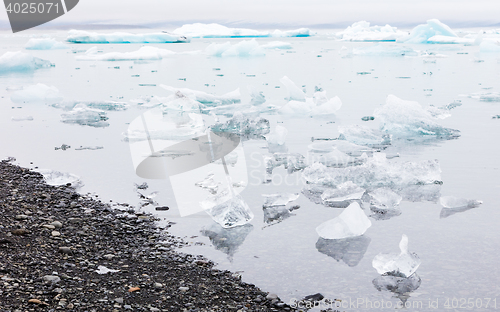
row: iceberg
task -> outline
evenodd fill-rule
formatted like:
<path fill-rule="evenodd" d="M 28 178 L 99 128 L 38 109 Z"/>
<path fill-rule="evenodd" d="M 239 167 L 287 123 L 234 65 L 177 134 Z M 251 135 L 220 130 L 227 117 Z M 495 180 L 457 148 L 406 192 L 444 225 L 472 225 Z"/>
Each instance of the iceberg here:
<path fill-rule="evenodd" d="M 241 103 L 241 98 L 240 89 L 238 88 L 235 90 L 219 96 L 211 94 L 201 91 L 194 90 L 186 88 L 177 88 L 161 84 L 160 87 L 173 93 L 181 92 L 183 94 L 205 105 L 212 106 L 225 105 L 237 103 Z"/>
<path fill-rule="evenodd" d="M 459 198 L 451 196 L 444 196 L 439 199 L 440 204 L 445 208 L 449 209 L 468 208 L 475 208 L 482 204 L 483 202 L 479 200 L 470 200 L 463 198 Z"/>
<path fill-rule="evenodd" d="M 452 139 L 460 136 L 459 131 L 457 130 L 446 128 L 436 123 L 429 111 L 424 109 L 418 102 L 402 100 L 393 95 L 389 95 L 384 106 L 375 110 L 374 115 L 380 122 L 380 129 L 384 132 L 391 134 L 395 137 L 411 138 L 414 137 L 431 137 L 443 139 Z"/>
<path fill-rule="evenodd" d="M 242 41 L 233 45 L 229 42 L 224 43 L 220 44 L 214 43 L 210 44 L 205 50 L 206 55 L 221 57 L 242 57 L 261 56 L 265 56 L 265 49 L 259 45 L 255 39 L 246 41 Z"/>
<path fill-rule="evenodd" d="M 350 125 L 346 126 L 339 126 L 338 129 L 340 134 L 338 140 L 346 140 L 352 143 L 359 145 L 365 145 L 369 146 L 380 145 L 389 145 L 391 142 L 391 136 L 386 134 L 380 133 L 369 128 L 369 127 L 357 125 Z"/>
<path fill-rule="evenodd" d="M 66 39 L 68 42 L 75 43 L 92 43 L 96 44 L 119 43 L 181 43 L 189 42 L 190 40 L 182 35 L 172 34 L 161 32 L 151 33 L 135 34 L 122 32 L 108 33 L 100 33 L 75 30 L 70 30 Z"/>
<path fill-rule="evenodd" d="M 497 44 L 493 42 L 487 41 L 483 41 L 479 46 L 481 54 L 482 53 L 500 53 L 500 45 Z"/>
<path fill-rule="evenodd" d="M 286 137 L 288 133 L 288 131 L 285 127 L 278 125 L 277 125 L 273 132 L 267 135 L 265 135 L 266 141 L 267 139 L 268 144 L 283 145 L 285 142 Z"/>
<path fill-rule="evenodd" d="M 29 86 L 22 89 L 14 92 L 11 97 L 11 101 L 18 104 L 25 103 L 34 103 L 55 104 L 60 103 L 63 99 L 63 97 L 57 88 L 53 86 L 48 86 L 44 84 L 38 83 L 39 84 Z"/>
<path fill-rule="evenodd" d="M 76 59 L 78 60 L 91 61 L 119 61 L 142 60 L 160 60 L 175 54 L 175 52 L 165 49 L 161 49 L 156 47 L 148 46 L 145 46 L 138 49 L 140 50 L 129 52 L 119 52 L 99 53 L 96 47 L 91 48 L 86 51 L 84 55 L 77 56 Z"/>
<path fill-rule="evenodd" d="M 202 208 L 211 216 L 214 221 L 224 228 L 230 228 L 247 224 L 252 220 L 254 216 L 247 204 L 240 195 L 234 194 L 232 190 L 225 189 L 208 199 L 200 203 Z"/>
<path fill-rule="evenodd" d="M 333 141 L 320 142 L 316 142 L 309 145 L 308 148 L 313 152 L 319 153 L 324 152 L 322 153 L 331 152 L 337 150 L 350 156 L 356 156 L 354 157 L 360 156 L 365 153 L 371 153 L 377 150 L 370 147 L 362 146 L 343 140 L 331 140 Z"/>
<path fill-rule="evenodd" d="M 420 257 L 414 253 L 408 251 L 408 238 L 404 233 L 400 242 L 399 247 L 401 251 L 398 255 L 397 253 L 385 254 L 381 253 L 376 256 L 375 257 L 372 262 L 372 266 L 376 269 L 379 274 L 391 273 L 393 275 L 397 275 L 398 273 L 403 277 L 410 277 L 418 268 L 421 263 Z"/>
<path fill-rule="evenodd" d="M 407 47 L 395 46 L 387 46 L 380 44 L 375 44 L 377 45 L 366 47 L 355 48 L 351 51 L 353 55 L 366 56 L 416 56 L 419 54 L 411 48 Z"/>
<path fill-rule="evenodd" d="M 337 217 L 321 224 L 315 229 L 319 236 L 325 239 L 343 239 L 363 235 L 371 225 L 371 222 L 360 207 L 358 203 L 352 203 Z"/>
<path fill-rule="evenodd" d="M 285 206 L 289 203 L 298 199 L 299 195 L 297 192 L 297 194 L 289 193 L 281 193 L 279 194 L 263 194 L 261 195 L 265 197 L 265 202 L 263 205 L 264 208 L 280 206 Z"/>
<path fill-rule="evenodd" d="M 365 192 L 365 189 L 361 188 L 352 182 L 350 181 L 345 182 L 339 185 L 334 189 L 327 189 L 321 196 L 323 201 L 328 204 L 340 204 L 345 202 L 349 202 L 355 200 L 360 200 Z"/>
<path fill-rule="evenodd" d="M 25 49 L 30 50 L 45 50 L 64 49 L 69 49 L 69 46 L 63 43 L 51 38 L 32 38 L 25 44 Z"/>
<path fill-rule="evenodd" d="M 82 125 L 86 125 L 96 127 L 105 127 L 110 125 L 105 121 L 109 119 L 107 118 L 105 112 L 101 110 L 87 107 L 85 104 L 77 104 L 73 109 L 67 113 L 61 114 L 61 121 L 65 123 L 69 123 Z"/>
<path fill-rule="evenodd" d="M 406 32 L 398 31 L 396 27 L 391 27 L 390 25 L 380 26 L 370 26 L 370 22 L 365 21 L 354 22 L 351 26 L 348 26 L 344 31 L 336 33 L 336 37 L 343 41 L 394 41 L 397 39 L 406 35 Z"/>
<path fill-rule="evenodd" d="M 407 43 L 429 43 L 428 39 L 437 35 L 442 36 L 453 37 L 458 38 L 458 35 L 448 26 L 436 19 L 427 20 L 427 24 L 419 25 L 412 29 L 412 30 L 408 36 L 400 38 L 396 41 Z"/>
<path fill-rule="evenodd" d="M 254 118 L 254 119 L 245 117 L 241 112 L 236 112 L 233 117 L 224 123 L 217 123 L 211 127 L 212 131 L 217 132 L 224 132 L 240 134 L 240 135 L 251 138 L 256 137 L 256 138 L 264 136 L 270 132 L 270 125 L 268 120 L 261 117 Z"/>
<path fill-rule="evenodd" d="M 305 101 L 301 101 L 291 100 L 277 111 L 281 114 L 296 117 L 315 116 L 335 114 L 341 107 L 342 103 L 339 97 L 337 96 L 332 98 L 326 102 L 318 101 L 318 98 L 306 98 Z"/>
<path fill-rule="evenodd" d="M 173 34 L 185 36 L 193 38 L 243 38 L 276 37 L 306 37 L 311 35 L 309 29 L 305 28 L 295 29 L 297 30 L 284 31 L 276 30 L 272 33 L 265 31 L 259 31 L 251 29 L 237 28 L 231 28 L 215 23 L 208 24 L 198 23 L 186 24 L 181 27 L 174 30 Z"/>
<path fill-rule="evenodd" d="M 40 169 L 36 171 L 41 174 L 48 185 L 55 186 L 69 185 L 75 188 L 81 187 L 83 184 L 79 177 L 73 174 L 61 172 L 53 170 L 47 169 Z"/>
<path fill-rule="evenodd" d="M 320 252 L 334 259 L 338 262 L 341 260 L 350 267 L 357 266 L 364 256 L 371 241 L 369 237 L 363 235 L 359 236 L 342 239 L 325 239 L 320 237 L 316 243 L 316 249 Z"/>
<path fill-rule="evenodd" d="M 49 61 L 34 57 L 30 54 L 22 52 L 5 52 L 0 58 L 0 73 L 13 72 L 21 72 L 32 71 L 43 68 L 49 68 L 53 66 Z"/>
<path fill-rule="evenodd" d="M 295 85 L 295 83 L 286 76 L 285 76 L 280 79 L 280 81 L 286 88 L 288 92 L 288 100 L 293 101 L 304 101 L 306 100 L 306 96 L 304 92 L 299 88 Z"/>

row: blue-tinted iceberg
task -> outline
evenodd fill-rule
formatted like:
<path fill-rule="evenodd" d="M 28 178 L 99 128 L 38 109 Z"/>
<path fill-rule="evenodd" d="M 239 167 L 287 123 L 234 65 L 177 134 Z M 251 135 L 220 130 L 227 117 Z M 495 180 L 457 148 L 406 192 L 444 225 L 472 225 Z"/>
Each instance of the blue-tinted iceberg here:
<path fill-rule="evenodd" d="M 181 27 L 174 30 L 173 33 L 179 35 L 195 38 L 247 38 L 270 37 L 306 37 L 311 35 L 310 31 L 306 28 L 302 28 L 294 30 L 286 31 L 275 30 L 274 32 L 262 31 L 240 28 L 231 28 L 215 23 L 208 24 L 198 23 L 186 24 Z"/>
<path fill-rule="evenodd" d="M 265 56 L 265 49 L 259 45 L 255 39 L 251 39 L 253 40 L 242 41 L 233 45 L 229 42 L 223 43 L 222 44 L 214 43 L 210 44 L 205 50 L 206 55 L 221 57 L 240 57 L 261 56 Z"/>
<path fill-rule="evenodd" d="M 364 234 L 368 228 L 372 225 L 371 222 L 361 208 L 358 203 L 352 203 L 337 217 L 321 224 L 315 229 L 319 236 L 325 239 L 342 239 L 359 236 Z"/>
<path fill-rule="evenodd" d="M 52 38 L 32 38 L 25 44 L 25 49 L 30 50 L 45 50 L 64 49 L 69 49 L 69 46 Z"/>
<path fill-rule="evenodd" d="M 398 42 L 413 43 L 429 43 L 428 39 L 429 39 L 435 36 L 444 36 L 458 38 L 458 35 L 448 26 L 436 19 L 427 20 L 427 24 L 422 24 L 417 26 L 412 30 L 408 36 L 397 39 Z"/>
<path fill-rule="evenodd" d="M 421 263 L 421 261 L 417 254 L 408 251 L 408 237 L 403 234 L 400 242 L 399 247 L 401 251 L 398 255 L 397 253 L 385 254 L 381 253 L 376 256 L 375 257 L 372 262 L 372 266 L 376 269 L 379 274 L 391 273 L 396 274 L 400 273 L 404 277 L 410 277 L 418 268 Z"/>
<path fill-rule="evenodd" d="M 384 132 L 400 138 L 420 138 L 418 137 L 451 139 L 460 136 L 459 131 L 457 130 L 446 128 L 436 123 L 434 118 L 430 112 L 422 107 L 418 102 L 402 100 L 393 95 L 389 95 L 386 100 L 386 104 L 374 111 L 374 115 L 380 122 L 380 129 Z"/>
<path fill-rule="evenodd" d="M 189 39 L 181 35 L 179 35 L 161 32 L 151 33 L 135 34 L 122 32 L 108 33 L 100 33 L 75 30 L 70 30 L 68 34 L 67 41 L 73 43 L 100 43 L 98 44 L 107 43 L 172 43 L 189 42 Z"/>
<path fill-rule="evenodd" d="M 46 60 L 35 57 L 28 53 L 20 52 L 5 52 L 0 58 L 0 73 L 13 72 L 26 72 L 33 71 L 37 69 L 53 67 L 53 64 Z"/>
<path fill-rule="evenodd" d="M 25 103 L 34 103 L 53 104 L 60 103 L 63 99 L 63 97 L 56 87 L 52 86 L 48 86 L 44 84 L 39 83 L 39 84 L 29 86 L 22 89 L 14 92 L 11 97 L 11 101 L 18 104 Z"/>
<path fill-rule="evenodd" d="M 377 45 L 366 47 L 355 48 L 351 51 L 353 55 L 368 56 L 416 56 L 419 54 L 411 48 L 407 47 L 399 46 L 388 46 L 380 44 L 375 44 Z"/>
<path fill-rule="evenodd" d="M 391 27 L 390 25 L 380 26 L 370 26 L 370 23 L 365 21 L 360 21 L 354 23 L 343 31 L 336 34 L 338 38 L 344 41 L 394 41 L 399 38 L 406 35 L 406 32 L 398 31 L 396 27 Z"/>
<path fill-rule="evenodd" d="M 139 50 L 130 52 L 119 52 L 99 53 L 97 47 L 93 47 L 86 51 L 85 55 L 77 56 L 76 59 L 78 60 L 93 61 L 114 61 L 137 60 L 160 60 L 176 53 L 166 49 L 161 49 L 156 47 L 148 46 L 143 46 Z"/>

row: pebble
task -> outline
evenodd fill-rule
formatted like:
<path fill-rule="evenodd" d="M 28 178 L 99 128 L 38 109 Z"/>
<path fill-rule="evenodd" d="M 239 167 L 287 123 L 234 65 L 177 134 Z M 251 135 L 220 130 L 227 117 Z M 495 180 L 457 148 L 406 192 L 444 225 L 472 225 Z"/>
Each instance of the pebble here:
<path fill-rule="evenodd" d="M 43 275 L 43 280 L 48 282 L 57 283 L 61 281 L 60 277 L 59 276 L 51 275 L 45 275 L 44 277 Z"/>
<path fill-rule="evenodd" d="M 53 237 L 57 237 L 61 235 L 61 233 L 57 231 L 52 231 L 51 234 Z"/>
<path fill-rule="evenodd" d="M 116 256 L 112 254 L 107 254 L 102 257 L 108 260 L 110 260 L 114 258 Z"/>
<path fill-rule="evenodd" d="M 53 230 L 54 228 L 55 230 L 55 226 L 48 224 L 44 225 L 42 225 L 42 227 Z"/>
<path fill-rule="evenodd" d="M 273 300 L 278 298 L 279 297 L 275 294 L 273 294 L 271 293 L 267 295 L 266 298 L 268 300 Z"/>
<path fill-rule="evenodd" d="M 21 215 L 17 215 L 16 214 L 15 219 L 20 220 L 24 220 L 29 218 L 28 216 L 24 214 L 19 214 Z"/>
<path fill-rule="evenodd" d="M 162 288 L 163 286 L 163 284 L 159 283 L 154 283 L 154 287 L 157 288 Z"/>
<path fill-rule="evenodd" d="M 189 290 L 189 287 L 184 287 L 186 286 L 182 287 L 179 287 L 179 290 L 183 292 L 185 292 Z"/>
<path fill-rule="evenodd" d="M 123 304 L 124 300 L 121 296 L 120 298 L 115 298 L 114 301 L 120 304 Z"/>
<path fill-rule="evenodd" d="M 54 221 L 49 224 L 52 225 L 57 228 L 62 228 L 62 223 L 58 221 Z"/>
<path fill-rule="evenodd" d="M 71 254 L 71 248 L 69 247 L 59 247 L 59 252 L 62 253 L 67 254 Z"/>

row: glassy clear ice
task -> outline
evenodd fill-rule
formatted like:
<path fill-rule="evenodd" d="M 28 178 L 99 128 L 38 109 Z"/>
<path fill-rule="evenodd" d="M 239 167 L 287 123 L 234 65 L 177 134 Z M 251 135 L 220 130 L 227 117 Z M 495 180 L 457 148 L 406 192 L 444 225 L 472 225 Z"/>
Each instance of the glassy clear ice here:
<path fill-rule="evenodd" d="M 352 182 L 348 181 L 339 185 L 334 189 L 327 189 L 321 196 L 322 200 L 326 202 L 341 202 L 353 200 L 359 200 L 363 195 L 366 189 L 361 188 Z"/>
<path fill-rule="evenodd" d="M 385 254 L 381 253 L 376 256 L 375 257 L 372 262 L 372 266 L 376 269 L 379 274 L 394 272 L 394 274 L 400 273 L 404 277 L 410 277 L 418 268 L 421 263 L 421 261 L 417 254 L 408 251 L 408 237 L 403 234 L 400 242 L 399 247 L 401 251 L 398 255 L 397 253 Z"/>
<path fill-rule="evenodd" d="M 379 210 L 383 210 L 394 209 L 398 206 L 402 199 L 402 196 L 394 192 L 388 188 L 378 188 L 368 194 L 372 198 L 370 203 L 372 207 Z"/>
<path fill-rule="evenodd" d="M 254 215 L 247 204 L 240 195 L 234 193 L 227 189 L 221 191 L 216 195 L 201 203 L 202 208 L 212 217 L 212 219 L 224 228 L 230 228 L 247 224 L 253 219 Z"/>
<path fill-rule="evenodd" d="M 73 109 L 67 113 L 61 114 L 61 121 L 65 123 L 72 123 L 82 125 L 86 125 L 96 127 L 105 127 L 110 124 L 105 121 L 109 119 L 104 111 L 87 107 L 85 104 L 77 104 Z"/>
<path fill-rule="evenodd" d="M 263 194 L 261 195 L 265 197 L 265 202 L 263 206 L 266 207 L 284 206 L 288 204 L 288 203 L 296 200 L 299 196 L 299 194 L 287 193 L 280 193 L 278 194 Z"/>
<path fill-rule="evenodd" d="M 370 146 L 375 145 L 388 145 L 391 143 L 391 139 L 390 135 L 384 134 L 369 128 L 369 127 L 358 125 L 348 125 L 344 126 L 339 126 L 338 129 L 340 134 L 339 136 L 339 140 L 346 140 L 352 143 L 360 145 L 366 145 Z"/>
<path fill-rule="evenodd" d="M 352 203 L 337 217 L 321 224 L 315 229 L 319 236 L 325 239 L 342 239 L 352 237 L 359 236 L 365 233 L 367 229 L 371 226 L 371 222 L 360 207 L 358 203 Z"/>
<path fill-rule="evenodd" d="M 43 175 L 45 181 L 48 185 L 57 186 L 65 185 L 69 183 L 71 186 L 76 188 L 82 186 L 83 184 L 79 177 L 73 174 L 47 169 L 40 169 L 36 171 Z"/>

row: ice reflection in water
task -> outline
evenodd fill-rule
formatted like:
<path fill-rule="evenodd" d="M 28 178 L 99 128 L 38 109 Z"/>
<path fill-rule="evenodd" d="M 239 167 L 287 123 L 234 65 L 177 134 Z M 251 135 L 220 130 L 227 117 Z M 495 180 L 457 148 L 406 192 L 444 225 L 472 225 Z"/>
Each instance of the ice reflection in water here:
<path fill-rule="evenodd" d="M 371 239 L 367 236 L 364 235 L 360 236 L 342 239 L 325 239 L 320 237 L 316 243 L 316 249 L 320 252 L 328 256 L 333 258 L 339 262 L 341 260 L 349 266 L 352 267 L 357 266 L 363 257 L 371 241 Z"/>
<path fill-rule="evenodd" d="M 228 259 L 232 262 L 233 257 L 240 245 L 242 245 L 249 233 L 253 230 L 253 226 L 251 224 L 247 224 L 231 228 L 224 228 L 218 224 L 214 224 L 207 229 L 202 229 L 201 232 L 202 235 L 208 237 L 215 248 L 216 249 L 228 255 Z"/>

